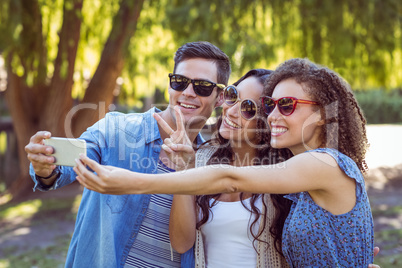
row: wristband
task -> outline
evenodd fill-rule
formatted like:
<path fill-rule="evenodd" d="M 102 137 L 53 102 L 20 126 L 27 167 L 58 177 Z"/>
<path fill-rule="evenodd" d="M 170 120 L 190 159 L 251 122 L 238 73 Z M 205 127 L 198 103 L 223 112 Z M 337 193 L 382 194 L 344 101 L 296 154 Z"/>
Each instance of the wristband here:
<path fill-rule="evenodd" d="M 42 177 L 37 175 L 35 175 L 41 179 L 47 180 L 48 179 L 49 179 L 60 172 L 58 170 L 57 168 L 58 167 L 56 167 L 49 176 L 45 177 Z"/>

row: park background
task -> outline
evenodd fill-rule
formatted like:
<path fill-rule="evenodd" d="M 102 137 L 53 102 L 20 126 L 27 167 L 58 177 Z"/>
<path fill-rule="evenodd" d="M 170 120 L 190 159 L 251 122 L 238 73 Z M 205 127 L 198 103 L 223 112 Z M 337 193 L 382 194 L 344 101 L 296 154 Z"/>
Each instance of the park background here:
<path fill-rule="evenodd" d="M 251 68 L 266 68 L 273 69 L 288 58 L 304 57 L 337 71 L 351 84 L 368 121 L 368 136 L 371 147 L 367 160 L 370 169 L 366 179 L 375 222 L 375 244 L 382 249 L 375 262 L 384 267 L 402 267 L 402 67 L 402 2 L 398 0 L 247 0 L 156 0 L 0 0 L 0 267 L 63 267 L 82 191 L 78 183 L 50 193 L 32 192 L 33 183 L 28 176 L 28 163 L 24 148 L 35 131 L 47 129 L 57 136 L 76 137 L 109 111 L 141 112 L 156 104 L 163 106 L 167 102 L 168 74 L 173 68 L 173 56 L 176 49 L 186 42 L 202 40 L 210 41 L 222 49 L 231 59 L 233 71 L 229 82 L 234 81 Z"/>

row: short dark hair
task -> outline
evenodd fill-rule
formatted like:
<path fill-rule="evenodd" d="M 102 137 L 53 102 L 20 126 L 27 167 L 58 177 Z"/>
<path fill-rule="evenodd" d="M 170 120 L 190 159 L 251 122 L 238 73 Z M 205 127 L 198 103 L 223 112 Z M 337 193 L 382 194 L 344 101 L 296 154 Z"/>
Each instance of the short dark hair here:
<path fill-rule="evenodd" d="M 178 49 L 175 54 L 174 61 L 174 73 L 178 65 L 181 62 L 189 59 L 200 58 L 213 61 L 217 67 L 217 83 L 227 85 L 231 71 L 230 61 L 228 56 L 220 49 L 214 45 L 208 42 L 204 41 L 199 41 L 195 42 L 190 42 L 185 44 Z"/>

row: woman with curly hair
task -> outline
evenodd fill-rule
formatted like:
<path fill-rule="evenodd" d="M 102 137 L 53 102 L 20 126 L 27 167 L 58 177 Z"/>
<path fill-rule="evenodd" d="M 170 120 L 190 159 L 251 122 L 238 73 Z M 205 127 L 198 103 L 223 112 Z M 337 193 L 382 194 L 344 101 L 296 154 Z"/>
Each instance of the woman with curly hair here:
<path fill-rule="evenodd" d="M 180 253 L 184 253 L 195 245 L 195 267 L 287 267 L 281 251 L 282 231 L 283 225 L 290 208 L 290 201 L 277 194 L 257 194 L 241 192 L 239 193 L 225 193 L 193 196 L 185 195 L 175 195 L 172 204 L 169 228 L 172 247 Z M 217 121 L 217 132 L 215 137 L 201 146 L 196 155 L 195 167 L 217 164 L 226 164 L 234 166 L 245 166 L 278 163 L 290 157 L 290 151 L 285 149 L 278 150 L 266 145 L 264 137 L 266 133 L 266 123 L 265 116 L 258 116 L 258 103 L 263 91 L 264 83 L 273 71 L 264 69 L 252 69 L 232 85 L 224 88 L 224 101 L 222 114 Z M 169 153 L 175 149 L 169 146 Z"/>
<path fill-rule="evenodd" d="M 140 174 L 117 168 L 106 168 L 84 157 L 80 159 L 98 174 L 90 173 L 82 163 L 77 163 L 76 170 L 80 181 L 84 186 L 96 191 L 132 194 L 157 193 L 192 194 L 237 193 L 235 192 L 287 194 L 286 197 L 293 202 L 284 226 L 282 237 L 282 250 L 290 267 L 366 267 L 373 262 L 373 219 L 362 173 L 367 170 L 364 159 L 368 145 L 365 128 L 365 119 L 348 84 L 337 74 L 325 67 L 319 66 L 305 59 L 292 59 L 281 64 L 271 76 L 264 88 L 264 96 L 261 101 L 264 113 L 268 116 L 270 134 L 265 137 L 274 149 L 288 148 L 294 156 L 279 164 L 237 167 L 219 164 L 189 170 L 175 174 Z"/>

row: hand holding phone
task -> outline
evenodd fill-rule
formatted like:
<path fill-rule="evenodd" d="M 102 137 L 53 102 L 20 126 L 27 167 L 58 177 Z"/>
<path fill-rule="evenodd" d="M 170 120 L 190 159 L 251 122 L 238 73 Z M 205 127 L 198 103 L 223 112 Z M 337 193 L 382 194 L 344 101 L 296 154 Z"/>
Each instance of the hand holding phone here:
<path fill-rule="evenodd" d="M 66 166 L 76 166 L 75 159 L 79 159 L 79 155 L 82 154 L 86 155 L 86 144 L 85 140 L 65 138 L 53 137 L 44 140 L 45 145 L 52 146 L 54 150 L 53 154 L 51 156 L 55 157 L 55 165 Z"/>

